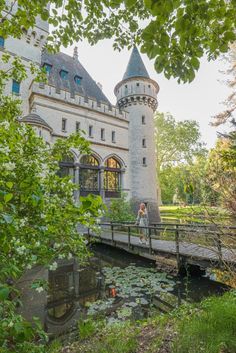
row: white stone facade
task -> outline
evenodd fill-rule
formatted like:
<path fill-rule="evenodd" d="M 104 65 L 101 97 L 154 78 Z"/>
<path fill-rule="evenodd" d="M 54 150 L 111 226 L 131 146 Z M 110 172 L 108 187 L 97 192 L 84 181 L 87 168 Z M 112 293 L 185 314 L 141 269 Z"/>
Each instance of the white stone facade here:
<path fill-rule="evenodd" d="M 119 197 L 120 190 L 126 192 L 129 198 L 133 200 L 137 211 L 137 204 L 141 202 L 147 202 L 152 220 L 159 221 L 157 202 L 156 169 L 155 164 L 156 160 L 154 138 L 154 129 L 153 114 L 157 106 L 157 95 L 159 88 L 156 82 L 150 79 L 147 73 L 136 76 L 125 78 L 116 86 L 115 91 L 117 102 L 116 106 L 111 105 L 101 90 L 100 86 L 95 83 L 85 70 L 85 77 L 79 76 L 82 81 L 77 90 L 73 89 L 74 82 L 70 77 L 70 86 L 66 86 L 65 80 L 58 79 L 59 71 L 53 71 L 53 77 L 45 84 L 35 83 L 31 74 L 20 86 L 20 92 L 18 96 L 22 99 L 22 120 L 32 125 L 39 135 L 43 137 L 48 144 L 53 144 L 57 138 L 65 138 L 70 134 L 80 130 L 91 143 L 91 148 L 96 164 L 88 168 L 91 173 L 91 181 L 106 203 L 113 197 Z M 75 70 L 84 69 L 77 60 L 77 52 L 73 59 L 62 54 L 51 61 L 46 58 L 44 64 L 42 57 L 42 48 L 48 35 L 48 26 L 45 22 L 38 20 L 34 31 L 26 32 L 21 39 L 6 38 L 4 47 L 0 47 L 0 56 L 5 52 L 11 53 L 12 58 L 16 55 L 20 56 L 27 68 L 32 62 L 39 66 L 45 64 L 49 65 L 49 69 L 53 68 L 54 64 L 63 59 L 62 70 L 71 71 L 66 67 L 67 57 L 71 68 Z M 73 176 L 75 182 L 79 184 L 83 182 L 82 176 L 85 166 L 81 164 L 81 156 L 78 151 L 73 150 L 74 160 L 72 165 L 64 163 L 70 169 L 69 174 Z M 12 81 L 6 87 L 6 94 L 12 93 Z M 1 68 L 9 68 L 9 64 L 4 66 L 1 62 Z M 84 80 L 90 80 L 90 87 Z"/>

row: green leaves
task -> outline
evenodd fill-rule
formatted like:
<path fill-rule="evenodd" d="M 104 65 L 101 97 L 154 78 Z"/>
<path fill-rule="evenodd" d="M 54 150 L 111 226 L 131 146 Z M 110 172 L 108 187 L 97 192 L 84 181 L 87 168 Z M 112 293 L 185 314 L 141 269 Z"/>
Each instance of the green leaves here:
<path fill-rule="evenodd" d="M 0 284 L 0 301 L 3 301 L 7 299 L 10 293 L 10 290 L 8 286 L 1 286 Z"/>
<path fill-rule="evenodd" d="M 230 44 L 236 40 L 236 7 L 234 1 L 204 0 L 199 1 L 187 0 L 146 0 L 142 1 L 132 0 L 98 0 L 82 2 L 70 0 L 63 9 L 62 0 L 54 0 L 50 2 L 52 10 L 50 14 L 44 1 L 39 3 L 23 1 L 14 18 L 9 17 L 1 24 L 0 33 L 3 37 L 11 36 L 18 37 L 22 34 L 19 29 L 24 27 L 26 29 L 34 27 L 37 15 L 42 20 L 51 24 L 53 28 L 48 39 L 48 48 L 58 50 L 60 43 L 66 47 L 76 41 L 87 40 L 92 45 L 106 38 L 114 38 L 114 48 L 120 50 L 125 47 L 131 47 L 134 42 L 142 45 L 142 51 L 146 53 L 150 59 L 155 59 L 155 67 L 158 72 L 163 72 L 167 78 L 174 77 L 180 82 L 192 82 L 199 67 L 200 58 L 205 54 L 209 60 L 216 59 L 220 54 L 228 51 Z"/>
<path fill-rule="evenodd" d="M 10 201 L 13 197 L 13 194 L 11 193 L 6 194 L 4 196 L 4 200 L 6 203 Z"/>

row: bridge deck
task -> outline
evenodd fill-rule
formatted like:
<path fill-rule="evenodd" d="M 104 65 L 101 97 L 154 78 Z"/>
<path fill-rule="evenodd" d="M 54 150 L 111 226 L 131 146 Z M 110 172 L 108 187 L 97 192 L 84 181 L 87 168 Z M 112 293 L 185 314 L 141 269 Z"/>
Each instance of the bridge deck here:
<path fill-rule="evenodd" d="M 222 247 L 219 255 L 219 248 L 212 246 L 205 246 L 183 241 L 178 241 L 178 248 L 176 245 L 176 241 L 155 239 L 152 237 L 148 240 L 148 244 L 140 244 L 138 236 L 130 235 L 130 239 L 126 233 L 122 233 L 117 231 L 112 234 L 107 230 L 103 230 L 100 235 L 95 236 L 102 242 L 125 250 L 139 255 L 145 257 L 155 259 L 157 255 L 171 256 L 177 257 L 177 254 L 183 262 L 199 264 L 202 267 L 207 267 L 211 264 L 215 264 L 219 262 L 231 265 L 236 266 L 236 249 L 229 249 Z"/>

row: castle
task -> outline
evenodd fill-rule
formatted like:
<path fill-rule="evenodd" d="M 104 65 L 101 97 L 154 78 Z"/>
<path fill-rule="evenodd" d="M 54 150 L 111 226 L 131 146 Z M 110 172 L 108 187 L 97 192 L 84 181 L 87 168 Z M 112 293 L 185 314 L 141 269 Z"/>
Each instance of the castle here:
<path fill-rule="evenodd" d="M 0 55 L 7 52 L 14 56 L 20 56 L 27 69 L 31 62 L 44 67 L 47 73 L 48 83 L 35 83 L 30 73 L 27 79 L 20 83 L 13 80 L 6 87 L 6 94 L 12 94 L 18 96 L 22 99 L 22 122 L 32 125 L 39 136 L 43 137 L 48 144 L 52 144 L 58 138 L 65 138 L 72 132 L 85 131 L 85 137 L 90 141 L 92 154 L 88 156 L 79 154 L 77 150 L 72 150 L 74 159 L 66 158 L 61 164 L 61 175 L 70 175 L 76 184 L 80 185 L 80 195 L 86 195 L 90 193 L 101 195 L 106 203 L 115 198 L 119 198 L 121 192 L 125 192 L 133 202 L 136 212 L 141 201 L 147 204 L 151 220 L 159 221 L 159 215 L 157 201 L 156 165 L 153 115 L 157 105 L 158 84 L 150 78 L 137 48 L 133 48 L 126 71 L 122 79 L 116 86 L 114 91 L 117 99 L 116 105 L 112 105 L 103 92 L 99 84 L 94 81 L 80 62 L 76 47 L 72 57 L 63 53 L 49 54 L 42 50 L 49 32 L 49 25 L 44 21 L 37 19 L 35 28 L 24 32 L 23 36 L 19 39 L 11 37 L 4 39 L 0 37 Z M 1 62 L 1 68 L 8 67 Z"/>

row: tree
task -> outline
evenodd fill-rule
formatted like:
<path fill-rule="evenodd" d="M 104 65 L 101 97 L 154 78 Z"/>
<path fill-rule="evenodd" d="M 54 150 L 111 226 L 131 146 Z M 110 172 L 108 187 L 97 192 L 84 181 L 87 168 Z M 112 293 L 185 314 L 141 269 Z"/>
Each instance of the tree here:
<path fill-rule="evenodd" d="M 8 72 L 0 71 L 0 212 L 0 344 L 2 352 L 35 353 L 42 353 L 47 349 L 39 342 L 46 342 L 46 337 L 38 325 L 33 325 L 24 320 L 22 316 L 16 314 L 16 308 L 19 303 L 20 292 L 15 288 L 15 283 L 25 271 L 36 265 L 43 265 L 52 270 L 57 268 L 57 259 L 69 259 L 74 256 L 83 261 L 88 254 L 84 239 L 78 232 L 78 223 L 97 229 L 96 218 L 103 213 L 102 198 L 90 196 L 80 199 L 80 203 L 75 203 L 73 195 L 76 187 L 69 177 L 62 178 L 58 177 L 59 162 L 64 155 L 70 154 L 70 150 L 73 146 L 83 153 L 89 153 L 89 143 L 79 134 L 72 135 L 67 139 L 58 139 L 53 146 L 49 147 L 42 138 L 37 136 L 32 128 L 20 122 L 18 117 L 21 116 L 20 105 L 20 100 L 3 94 L 4 84 L 12 77 L 24 79 L 26 71 L 17 58 L 12 62 L 12 68 Z M 34 285 L 39 292 L 45 289 L 46 283 L 39 281 Z"/>
<path fill-rule="evenodd" d="M 230 66 L 226 73 L 226 74 L 230 76 L 230 78 L 227 82 L 227 86 L 231 88 L 232 92 L 228 97 L 224 103 L 227 108 L 222 112 L 214 116 L 214 120 L 212 124 L 212 125 L 217 126 L 225 123 L 228 121 L 234 122 L 233 116 L 236 111 L 236 43 L 233 43 L 229 54 L 227 58 L 228 62 L 229 62 Z"/>
<path fill-rule="evenodd" d="M 169 168 L 178 164 L 192 161 L 194 156 L 198 154 L 199 155 L 205 153 L 204 144 L 200 142 L 200 136 L 199 126 L 197 122 L 188 120 L 177 122 L 172 115 L 168 114 L 161 113 L 157 113 L 155 117 L 155 135 L 157 154 L 157 174 L 159 180 L 161 173 L 165 168 Z M 158 194 L 161 195 L 161 188 L 159 185 L 160 190 Z M 160 197 L 160 204 L 161 202 L 161 196 Z"/>
<path fill-rule="evenodd" d="M 208 179 L 211 186 L 220 196 L 221 200 L 223 204 L 231 213 L 236 218 L 236 182 L 235 184 L 236 176 L 236 133 L 234 132 L 230 134 L 230 138 L 223 137 L 219 138 L 215 148 L 210 151 L 209 161 L 208 166 Z"/>
<path fill-rule="evenodd" d="M 167 78 L 177 77 L 179 81 L 192 82 L 200 65 L 200 59 L 203 55 L 207 55 L 208 60 L 213 60 L 228 51 L 230 44 L 236 40 L 236 11 L 235 0 L 203 0 L 199 1 L 185 0 L 92 0 L 85 1 L 69 0 L 53 0 L 49 2 L 45 0 L 19 0 L 19 8 L 16 1 L 0 0 L 0 36 L 5 37 L 9 36 L 20 37 L 24 31 L 34 27 L 37 16 L 51 25 L 52 30 L 48 40 L 48 48 L 58 49 L 60 45 L 67 46 L 85 39 L 92 45 L 105 38 L 114 38 L 114 49 L 120 49 L 126 47 L 131 47 L 133 43 L 140 44 L 143 52 L 147 54 L 150 59 L 154 59 L 157 72 L 163 72 Z M 14 16 L 9 16 L 10 11 L 14 12 Z M 47 8 L 49 3 L 51 10 Z"/>

